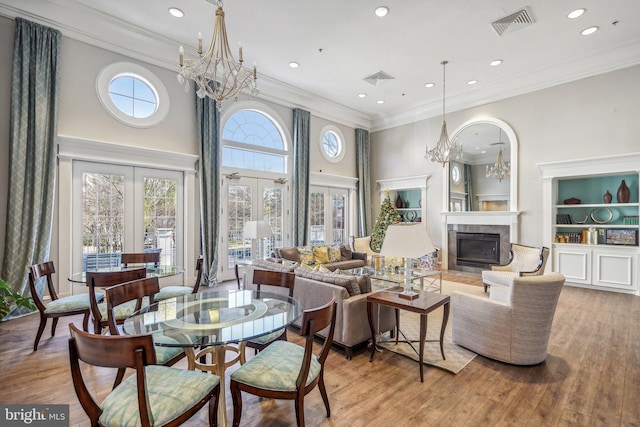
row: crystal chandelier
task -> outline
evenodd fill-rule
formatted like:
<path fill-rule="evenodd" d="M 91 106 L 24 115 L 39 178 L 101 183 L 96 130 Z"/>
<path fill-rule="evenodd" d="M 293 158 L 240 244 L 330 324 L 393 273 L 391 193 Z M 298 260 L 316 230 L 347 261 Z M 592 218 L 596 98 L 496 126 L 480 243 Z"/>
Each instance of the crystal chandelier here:
<path fill-rule="evenodd" d="M 486 178 L 497 178 L 500 182 L 507 177 L 510 176 L 510 166 L 504 162 L 503 156 L 503 152 L 502 148 L 500 148 L 498 156 L 496 163 L 492 166 L 486 165 Z M 505 143 L 501 141 L 501 129 L 499 129 L 499 135 L 498 143 L 491 145 L 504 145 Z"/>
<path fill-rule="evenodd" d="M 207 96 L 216 100 L 217 107 L 220 108 L 223 100 L 235 98 L 243 88 L 249 87 L 252 95 L 256 96 L 259 92 L 256 85 L 257 75 L 255 62 L 252 71 L 242 68 L 243 58 L 242 46 L 239 47 L 239 61 L 235 60 L 229 46 L 224 18 L 223 1 L 217 1 L 217 8 L 212 38 L 208 51 L 203 54 L 202 45 L 202 34 L 198 32 L 198 59 L 184 59 L 184 48 L 180 45 L 179 52 L 179 62 L 180 70 L 177 76 L 178 82 L 185 85 L 185 91 L 189 91 L 189 80 L 193 80 L 198 87 L 197 94 L 201 99 Z"/>
<path fill-rule="evenodd" d="M 425 159 L 429 159 L 433 162 L 439 162 L 444 166 L 451 160 L 460 160 L 462 157 L 462 146 L 458 146 L 454 143 L 451 143 L 448 136 L 445 114 L 445 66 L 449 62 L 445 60 L 440 63 L 443 65 L 443 119 L 440 137 L 435 147 L 429 151 L 428 144 L 426 148 Z"/>

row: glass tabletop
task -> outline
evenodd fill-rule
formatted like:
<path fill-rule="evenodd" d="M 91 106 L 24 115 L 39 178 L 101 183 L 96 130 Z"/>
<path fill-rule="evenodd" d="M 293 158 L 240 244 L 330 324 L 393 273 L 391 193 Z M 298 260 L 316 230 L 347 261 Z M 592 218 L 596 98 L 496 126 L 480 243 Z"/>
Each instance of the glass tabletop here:
<path fill-rule="evenodd" d="M 288 296 L 253 290 L 219 290 L 201 292 L 164 300 L 143 308 L 124 321 L 123 329 L 125 334 L 153 333 L 155 345 L 174 347 L 193 347 L 218 345 L 249 340 L 270 333 L 287 326 L 293 322 L 302 314 L 303 310 L 300 302 Z"/>
<path fill-rule="evenodd" d="M 147 266 L 146 277 L 157 277 L 159 278 L 172 276 L 180 274 L 184 272 L 183 267 L 171 265 L 161 265 L 157 267 L 153 266 Z M 102 268 L 91 271 L 104 272 L 113 272 L 141 268 L 141 266 L 131 266 L 127 267 L 121 266 L 115 267 Z M 68 281 L 76 283 L 86 283 L 86 272 L 77 272 L 70 275 Z"/>

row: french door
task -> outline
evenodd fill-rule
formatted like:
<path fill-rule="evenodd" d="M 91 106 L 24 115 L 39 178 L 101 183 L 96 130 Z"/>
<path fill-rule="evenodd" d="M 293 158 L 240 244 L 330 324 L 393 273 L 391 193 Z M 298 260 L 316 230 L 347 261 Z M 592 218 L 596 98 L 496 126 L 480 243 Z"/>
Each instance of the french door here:
<path fill-rule="evenodd" d="M 220 275 L 222 280 L 231 280 L 234 276 L 234 264 L 240 260 L 251 259 L 251 241 L 244 239 L 243 234 L 244 225 L 247 221 L 262 220 L 269 222 L 274 236 L 265 240 L 266 253 L 271 253 L 272 248 L 281 247 L 289 240 L 288 222 L 287 184 L 277 179 L 242 177 L 235 179 L 223 178 L 223 191 L 226 196 L 226 204 L 223 209 L 221 232 L 221 247 L 219 264 L 221 268 Z"/>
<path fill-rule="evenodd" d="M 73 193 L 72 200 L 73 218 L 72 233 L 73 271 L 86 271 L 87 267 L 114 266 L 120 264 L 120 253 L 127 252 L 160 251 L 162 265 L 183 265 L 183 219 L 183 173 L 179 172 L 109 164 L 78 161 L 73 164 Z"/>
<path fill-rule="evenodd" d="M 309 213 L 310 223 L 309 231 L 310 235 L 308 241 L 313 245 L 329 245 L 347 243 L 348 229 L 348 190 L 341 188 L 314 186 L 310 186 L 310 193 Z"/>

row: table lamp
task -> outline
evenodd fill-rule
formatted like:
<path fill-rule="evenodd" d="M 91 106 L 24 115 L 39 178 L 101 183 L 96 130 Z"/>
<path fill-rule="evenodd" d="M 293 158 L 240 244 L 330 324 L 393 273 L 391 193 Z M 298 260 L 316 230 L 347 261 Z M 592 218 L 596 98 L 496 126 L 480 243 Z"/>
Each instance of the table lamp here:
<path fill-rule="evenodd" d="M 413 259 L 420 257 L 435 250 L 434 246 L 423 224 L 394 224 L 387 228 L 380 254 L 386 256 L 405 258 L 404 281 L 404 291 L 398 296 L 408 299 L 413 299 L 417 298 L 419 294 L 412 289 L 412 273 Z"/>
<path fill-rule="evenodd" d="M 251 259 L 254 260 L 264 259 L 264 238 L 272 237 L 273 233 L 269 222 L 265 221 L 249 221 L 245 223 L 243 231 L 243 237 L 246 239 L 251 239 L 252 243 L 251 248 Z"/>

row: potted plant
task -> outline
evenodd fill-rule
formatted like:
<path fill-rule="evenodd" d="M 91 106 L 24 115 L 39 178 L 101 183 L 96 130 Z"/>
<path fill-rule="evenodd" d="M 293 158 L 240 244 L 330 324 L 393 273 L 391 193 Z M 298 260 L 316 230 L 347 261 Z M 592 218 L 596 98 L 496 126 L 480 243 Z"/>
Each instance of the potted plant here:
<path fill-rule="evenodd" d="M 36 308 L 31 297 L 24 297 L 19 294 L 14 292 L 10 286 L 2 279 L 0 277 L 0 320 L 2 320 L 9 312 L 14 304 L 34 311 Z"/>

